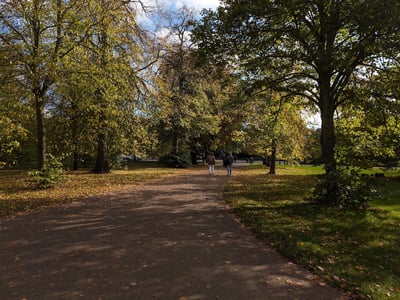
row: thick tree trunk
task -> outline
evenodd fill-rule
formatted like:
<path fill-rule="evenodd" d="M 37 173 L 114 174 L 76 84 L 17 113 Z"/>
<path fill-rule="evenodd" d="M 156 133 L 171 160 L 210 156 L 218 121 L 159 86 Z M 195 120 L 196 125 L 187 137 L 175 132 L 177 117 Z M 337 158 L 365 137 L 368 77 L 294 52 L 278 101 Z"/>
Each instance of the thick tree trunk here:
<path fill-rule="evenodd" d="M 97 144 L 97 154 L 95 168 L 94 166 L 93 172 L 96 173 L 100 174 L 105 173 L 109 173 L 110 169 L 107 158 L 107 145 L 106 136 L 103 132 L 98 135 Z"/>
<path fill-rule="evenodd" d="M 73 170 L 76 171 L 79 169 L 79 154 L 77 150 L 73 150 Z"/>
<path fill-rule="evenodd" d="M 197 165 L 198 164 L 197 161 L 197 156 L 196 152 L 191 151 L 190 153 L 192 166 L 193 165 Z"/>
<path fill-rule="evenodd" d="M 270 169 L 269 174 L 271 174 L 275 175 L 276 173 L 276 153 L 277 141 L 278 140 L 274 139 L 272 141 L 272 146 L 270 162 Z"/>
<path fill-rule="evenodd" d="M 324 166 L 327 173 L 331 172 L 336 170 L 335 149 L 335 143 L 334 120 L 334 112 L 331 108 L 321 111 L 321 119 L 322 123 L 321 134 L 321 150 Z"/>
<path fill-rule="evenodd" d="M 331 96 L 330 86 L 328 82 L 321 85 L 320 111 L 322 124 L 321 125 L 321 150 L 325 171 L 325 183 L 322 201 L 330 205 L 335 205 L 338 198 L 338 184 L 336 170 L 335 147 L 336 141 L 335 137 L 334 120 L 335 103 Z"/>
<path fill-rule="evenodd" d="M 191 161 L 192 165 L 197 165 L 197 153 L 198 155 L 196 144 L 197 146 L 196 140 L 194 139 L 192 139 L 190 145 L 190 151 Z"/>
<path fill-rule="evenodd" d="M 46 161 L 46 145 L 44 121 L 44 102 L 42 98 L 38 95 L 35 95 L 35 101 L 36 119 L 37 141 L 37 150 L 38 168 L 41 169 L 44 167 L 45 159 Z"/>

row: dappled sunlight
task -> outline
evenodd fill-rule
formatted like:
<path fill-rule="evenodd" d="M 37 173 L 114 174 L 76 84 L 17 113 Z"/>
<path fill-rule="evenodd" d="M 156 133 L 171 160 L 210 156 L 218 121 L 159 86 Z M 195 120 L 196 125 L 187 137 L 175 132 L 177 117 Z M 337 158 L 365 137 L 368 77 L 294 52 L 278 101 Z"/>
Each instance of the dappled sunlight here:
<path fill-rule="evenodd" d="M 104 195 L 108 193 L 119 192 L 132 189 L 136 186 L 149 181 L 168 177 L 187 172 L 189 170 L 182 170 L 162 168 L 141 168 L 143 169 L 123 170 L 116 170 L 109 174 L 96 174 L 86 171 L 65 172 L 64 178 L 56 187 L 42 190 L 36 189 L 27 171 L 19 171 L 11 172 L 0 171 L 0 215 L 11 215 L 20 211 L 26 211 L 42 207 L 69 202 L 93 196 Z"/>
<path fill-rule="evenodd" d="M 370 210 L 349 210 L 318 205 L 308 200 L 313 182 L 310 176 L 293 176 L 281 175 L 279 185 L 274 185 L 276 177 L 264 176 L 261 172 L 256 175 L 253 170 L 248 173 L 244 172 L 225 188 L 227 200 L 244 223 L 251 227 L 255 234 L 264 239 L 281 253 L 297 261 L 311 269 L 329 282 L 342 286 L 358 295 L 362 289 L 366 295 L 373 291 L 373 295 L 398 295 L 398 267 L 400 263 L 398 252 L 400 241 L 399 231 L 400 227 L 400 219 L 396 209 L 398 204 L 396 198 L 392 198 L 391 202 L 384 199 L 378 200 Z M 398 187 L 390 179 L 385 187 Z M 388 205 L 384 204 L 393 204 L 393 209 Z"/>
<path fill-rule="evenodd" d="M 6 297 L 34 299 L 71 299 L 76 298 L 97 299 L 101 298 L 126 299 L 178 299 L 182 297 L 189 299 L 209 299 L 220 295 L 220 299 L 228 299 L 225 295 L 233 295 L 230 299 L 262 299 L 266 294 L 273 298 L 288 298 L 294 295 L 299 298 L 339 299 L 340 294 L 336 291 L 324 288 L 316 284 L 310 274 L 285 260 L 252 236 L 248 230 L 242 227 L 233 219 L 222 198 L 222 187 L 228 178 L 222 175 L 210 176 L 202 171 L 182 174 L 162 181 L 153 181 L 129 191 L 113 192 L 106 197 L 99 196 L 19 217 L 0 223 L 0 254 L 0 280 L 6 284 L 0 290 L 0 294 Z"/>

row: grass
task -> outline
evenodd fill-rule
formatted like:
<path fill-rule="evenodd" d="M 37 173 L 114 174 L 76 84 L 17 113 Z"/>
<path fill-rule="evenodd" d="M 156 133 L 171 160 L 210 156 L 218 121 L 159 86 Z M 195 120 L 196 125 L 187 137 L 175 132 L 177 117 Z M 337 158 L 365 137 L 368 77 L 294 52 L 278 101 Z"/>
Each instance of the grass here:
<path fill-rule="evenodd" d="M 255 164 L 246 170 L 236 169 L 235 174 L 225 187 L 224 195 L 236 214 L 261 238 L 265 240 L 282 254 L 294 261 L 305 266 L 330 284 L 340 287 L 358 299 L 400 299 L 400 180 L 398 171 L 390 174 L 398 179 L 379 178 L 379 188 L 384 197 L 372 202 L 370 210 L 341 210 L 318 206 L 307 200 L 312 194 L 312 188 L 316 181 L 316 175 L 324 173 L 321 167 L 278 167 L 277 171 L 278 175 L 267 175 L 267 170 L 259 165 Z M 65 180 L 54 189 L 38 190 L 34 188 L 26 170 L 0 170 L 0 216 L 8 216 L 38 208 L 131 188 L 133 185 L 175 174 L 183 170 L 161 168 L 156 165 L 142 163 L 129 166 L 129 170 L 114 171 L 110 174 L 93 174 L 87 171 L 66 172 Z"/>
<path fill-rule="evenodd" d="M 118 191 L 130 188 L 135 185 L 151 180 L 160 178 L 183 171 L 182 170 L 162 168 L 153 163 L 138 163 L 129 166 L 129 170 L 115 170 L 108 174 L 94 174 L 88 171 L 65 172 L 65 178 L 54 188 L 42 190 L 36 189 L 26 170 L 0 170 L 0 217 L 9 216 L 46 206 L 69 202 L 93 196 L 101 195 L 109 192 Z"/>
<path fill-rule="evenodd" d="M 316 174 L 321 174 L 323 169 L 315 167 L 286 167 L 277 169 L 278 175 L 268 175 L 265 168 L 255 166 L 236 173 L 225 187 L 224 196 L 234 211 L 246 225 L 250 227 L 257 236 L 266 241 L 283 255 L 308 268 L 327 282 L 342 289 L 357 299 L 400 299 L 400 179 L 377 178 L 380 192 L 384 195 L 384 199 L 373 201 L 369 210 L 345 210 L 329 208 L 314 204 L 308 200 L 312 193 L 312 188 L 316 181 Z"/>

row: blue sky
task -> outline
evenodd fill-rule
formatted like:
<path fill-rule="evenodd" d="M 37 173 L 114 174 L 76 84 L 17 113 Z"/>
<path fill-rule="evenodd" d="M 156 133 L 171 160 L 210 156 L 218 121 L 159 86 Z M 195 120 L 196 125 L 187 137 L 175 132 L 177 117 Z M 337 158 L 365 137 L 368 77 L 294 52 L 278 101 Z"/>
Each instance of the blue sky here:
<path fill-rule="evenodd" d="M 186 6 L 189 8 L 196 10 L 202 10 L 203 8 L 210 9 L 208 8 L 215 9 L 219 4 L 219 0 L 144 0 L 145 3 L 158 4 L 162 6 L 167 7 L 171 9 L 178 9 L 184 6 Z"/>
<path fill-rule="evenodd" d="M 141 25 L 151 30 L 154 30 L 155 23 L 154 22 L 157 17 L 153 14 L 152 15 L 152 10 L 158 7 L 167 10 L 171 12 L 179 11 L 179 9 L 185 6 L 191 10 L 200 12 L 203 9 L 216 9 L 219 5 L 219 0 L 141 0 L 141 2 L 147 6 L 147 13 L 145 13 L 141 10 L 138 4 L 138 20 Z"/>

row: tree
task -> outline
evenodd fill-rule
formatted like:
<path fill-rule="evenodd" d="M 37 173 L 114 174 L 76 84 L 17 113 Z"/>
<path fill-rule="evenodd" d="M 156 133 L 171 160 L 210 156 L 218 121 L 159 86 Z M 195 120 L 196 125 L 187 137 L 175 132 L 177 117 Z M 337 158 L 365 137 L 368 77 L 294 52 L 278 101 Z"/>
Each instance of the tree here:
<path fill-rule="evenodd" d="M 0 2 L 0 38 L 4 52 L 12 53 L 12 61 L 15 66 L 14 80 L 19 83 L 19 89 L 25 89 L 26 98 L 33 103 L 36 120 L 37 154 L 38 166 L 42 169 L 46 156 L 45 112 L 47 101 L 47 93 L 56 81 L 60 73 L 59 63 L 81 40 L 87 24 L 82 24 L 79 13 L 84 4 L 80 1 L 42 0 L 13 0 Z"/>
<path fill-rule="evenodd" d="M 22 151 L 21 143 L 27 140 L 28 132 L 26 128 L 25 129 L 26 122 L 25 120 L 27 116 L 31 116 L 31 111 L 19 102 L 20 92 L 18 85 L 14 80 L 14 74 L 16 71 L 16 67 L 13 63 L 13 58 L 14 52 L 8 52 L 8 48 L 4 46 L 0 39 L 0 86 L 1 84 L 0 94 L 0 168 L 4 166 L 12 166 L 16 164 Z"/>
<path fill-rule="evenodd" d="M 351 80 L 358 73 L 362 73 L 364 64 L 377 65 L 377 57 L 396 55 L 399 27 L 399 2 L 394 0 L 378 1 L 379 0 L 364 1 L 336 0 L 332 1 L 316 0 L 300 1 L 296 0 L 280 1 L 268 1 L 224 0 L 216 12 L 210 11 L 203 12 L 203 18 L 194 34 L 200 48 L 218 58 L 231 61 L 232 66 L 243 73 L 250 85 L 256 88 L 267 86 L 288 95 L 304 97 L 312 105 L 316 105 L 319 109 L 322 121 L 321 136 L 321 149 L 326 175 L 329 181 L 322 201 L 329 204 L 337 204 L 338 187 L 335 176 L 336 166 L 335 150 L 336 144 L 334 125 L 334 112 L 338 107 L 348 105 L 352 100 L 351 91 L 354 87 Z"/>
<path fill-rule="evenodd" d="M 219 130 L 218 103 L 218 93 L 212 85 L 212 71 L 197 63 L 194 48 L 189 36 L 193 23 L 193 13 L 184 7 L 178 14 L 169 20 L 170 33 L 165 40 L 166 49 L 161 57 L 158 72 L 158 111 L 156 115 L 160 125 L 160 139 L 170 143 L 165 152 L 175 155 L 191 152 L 191 160 L 195 165 L 197 152 L 203 137 L 216 134 Z"/>
<path fill-rule="evenodd" d="M 77 171 L 81 163 L 86 166 L 88 158 L 94 156 L 94 150 L 96 142 L 95 137 L 95 126 L 93 118 L 93 111 L 91 108 L 94 104 L 92 103 L 93 97 L 87 85 L 90 80 L 87 73 L 90 67 L 83 69 L 83 61 L 81 56 L 81 63 L 78 68 L 75 60 L 81 51 L 74 50 L 74 55 L 70 55 L 68 60 L 64 61 L 63 65 L 66 71 L 62 82 L 57 83 L 51 95 L 49 114 L 50 114 L 47 123 L 48 146 L 54 155 L 67 159 L 72 158 L 72 169 Z"/>
<path fill-rule="evenodd" d="M 388 166 L 396 166 L 400 158 L 399 153 L 400 127 L 399 123 L 400 113 L 400 105 L 399 101 L 400 97 L 398 84 L 399 76 L 399 66 L 397 65 L 386 67 L 382 64 L 380 70 L 369 70 L 370 74 L 365 73 L 363 77 L 358 79 L 358 90 L 353 94 L 354 100 L 352 104 L 340 109 L 337 115 L 337 131 L 340 138 L 338 142 L 338 157 L 343 164 L 352 164 L 359 167 Z"/>
<path fill-rule="evenodd" d="M 80 128 L 78 122 L 85 118 L 86 123 L 90 125 L 89 131 L 96 140 L 96 160 L 93 172 L 98 173 L 108 173 L 111 168 L 111 159 L 115 155 L 126 149 L 126 140 L 130 133 L 131 122 L 135 114 L 135 105 L 139 100 L 139 91 L 143 86 L 140 74 L 151 62 L 142 54 L 148 40 L 136 23 L 136 13 L 134 8 L 131 4 L 137 1 L 104 1 L 91 1 L 89 6 L 85 8 L 84 15 L 91 20 L 92 25 L 80 47 L 70 54 L 64 66 L 70 73 L 66 78 L 66 84 L 60 84 L 59 91 L 69 103 L 71 137 L 76 149 Z M 81 113 L 81 109 L 85 109 L 85 113 Z M 77 88 L 75 92 L 70 89 Z"/>
<path fill-rule="evenodd" d="M 243 141 L 246 146 L 246 151 L 266 158 L 267 164 L 270 168 L 270 174 L 276 174 L 275 163 L 276 157 L 293 162 L 298 162 L 303 161 L 305 155 L 305 150 L 307 131 L 306 125 L 300 113 L 299 107 L 301 107 L 301 103 L 289 103 L 285 101 L 284 97 L 272 91 L 256 94 L 246 101 L 245 112 L 243 116 L 244 124 L 242 129 L 246 135 Z"/>

